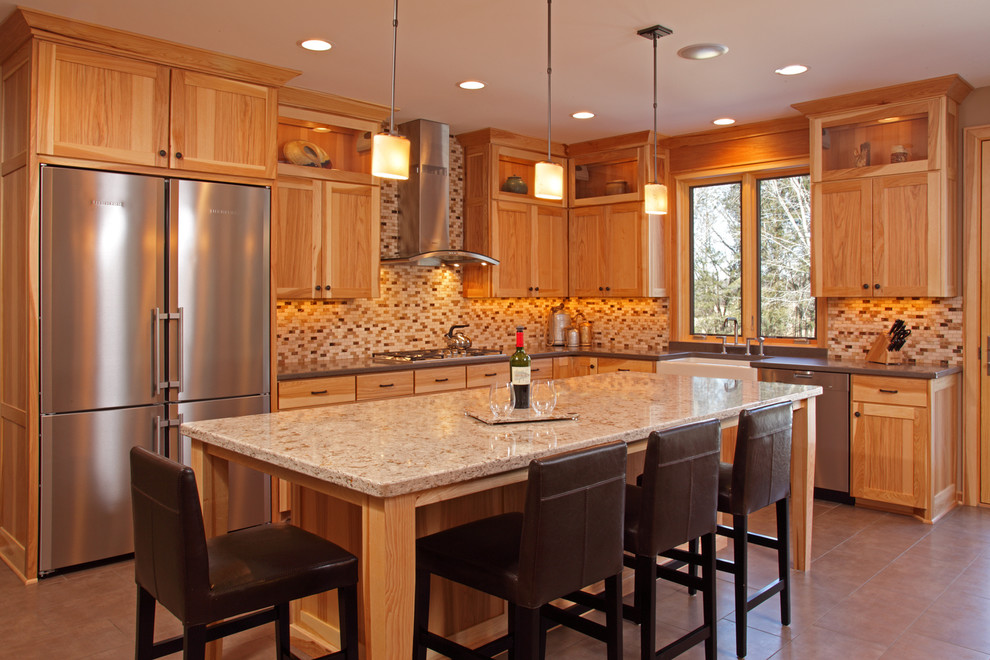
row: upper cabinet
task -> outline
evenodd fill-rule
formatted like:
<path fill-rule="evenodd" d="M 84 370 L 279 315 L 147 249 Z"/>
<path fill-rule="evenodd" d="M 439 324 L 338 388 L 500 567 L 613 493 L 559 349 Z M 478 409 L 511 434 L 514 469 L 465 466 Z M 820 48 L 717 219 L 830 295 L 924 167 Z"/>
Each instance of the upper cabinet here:
<path fill-rule="evenodd" d="M 535 163 L 546 160 L 546 142 L 494 129 L 487 129 L 457 136 L 465 155 L 464 248 L 494 257 L 500 261 L 498 266 L 464 265 L 464 296 L 469 297 L 562 297 L 567 296 L 568 234 L 566 197 L 559 201 L 538 199 L 533 195 Z M 562 146 L 554 145 L 554 162 L 566 164 Z"/>
<path fill-rule="evenodd" d="M 793 105 L 810 118 L 812 197 L 812 291 L 815 296 L 945 297 L 959 294 L 957 182 L 958 105 L 972 88 L 956 75 L 924 81 Z"/>
<path fill-rule="evenodd" d="M 132 165 L 163 167 L 188 171 L 272 178 L 275 171 L 276 92 L 274 87 L 71 46 L 43 41 L 38 43 L 38 152 L 43 155 L 77 158 Z"/>
<path fill-rule="evenodd" d="M 317 299 L 370 298 L 379 296 L 380 232 L 381 215 L 379 183 L 370 173 L 370 136 L 378 130 L 388 108 L 304 90 L 284 88 L 279 93 L 279 112 L 277 140 L 279 157 L 277 183 L 275 192 L 272 255 L 276 294 L 279 299 Z"/>
<path fill-rule="evenodd" d="M 643 204 L 644 185 L 653 180 L 652 132 L 648 131 L 567 146 L 570 158 L 571 208 L 569 214 L 569 295 L 580 297 L 660 297 L 667 296 L 664 216 L 645 215 Z M 666 152 L 658 154 L 658 181 L 666 182 Z"/>

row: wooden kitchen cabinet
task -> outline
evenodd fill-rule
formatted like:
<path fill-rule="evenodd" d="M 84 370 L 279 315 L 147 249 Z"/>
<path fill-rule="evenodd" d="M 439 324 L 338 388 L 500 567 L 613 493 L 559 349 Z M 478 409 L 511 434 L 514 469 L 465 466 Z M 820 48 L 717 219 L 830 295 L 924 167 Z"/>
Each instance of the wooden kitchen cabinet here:
<path fill-rule="evenodd" d="M 656 373 L 656 362 L 651 360 L 638 360 L 618 358 L 609 358 L 601 357 L 597 359 L 597 369 L 598 373 L 630 372 L 651 373 Z"/>
<path fill-rule="evenodd" d="M 422 394 L 463 389 L 466 387 L 466 377 L 465 366 L 460 365 L 456 366 L 437 367 L 414 370 L 414 394 Z"/>
<path fill-rule="evenodd" d="M 273 235 L 273 265 L 277 298 L 282 299 L 370 298 L 379 296 L 380 190 L 378 186 L 311 179 L 279 177 L 276 187 L 276 210 Z"/>
<path fill-rule="evenodd" d="M 328 405 L 336 403 L 352 402 L 356 400 L 356 390 L 355 377 L 351 375 L 281 381 L 278 385 L 278 410 Z"/>
<path fill-rule="evenodd" d="M 647 216 L 643 210 L 641 201 L 615 204 L 589 206 L 571 210 L 569 226 L 569 283 L 570 295 L 578 297 L 645 297 L 662 296 L 666 294 L 664 273 L 662 216 Z"/>
<path fill-rule="evenodd" d="M 957 76 L 946 77 L 793 105 L 810 118 L 812 199 L 812 293 L 816 296 L 946 297 L 959 295 L 959 252 L 957 214 L 958 106 L 972 88 Z"/>
<path fill-rule="evenodd" d="M 41 41 L 38 50 L 38 151 L 42 154 L 146 166 L 168 167 L 179 170 L 270 178 L 275 174 L 276 90 L 271 86 L 170 67 L 162 64 Z"/>
<path fill-rule="evenodd" d="M 851 398 L 852 406 L 850 460 L 851 478 L 850 494 L 857 499 L 857 504 L 878 505 L 900 512 L 909 513 L 926 522 L 933 522 L 956 505 L 956 467 L 959 448 L 960 414 L 960 376 L 956 374 L 931 380 L 853 375 L 851 381 Z"/>
<path fill-rule="evenodd" d="M 510 372 L 508 362 L 500 362 L 498 363 L 489 363 L 469 365 L 466 366 L 466 388 L 488 387 L 492 384 L 499 382 L 510 382 Z M 531 371 L 535 371 L 534 365 L 537 361 L 532 359 Z M 536 374 L 534 372 L 531 377 L 536 378 Z"/>
<path fill-rule="evenodd" d="M 586 356 L 569 356 L 567 357 L 557 357 L 553 358 L 553 377 L 557 379 L 591 375 L 598 373 L 597 369 L 598 363 L 598 358 Z"/>
<path fill-rule="evenodd" d="M 356 375 L 356 397 L 357 401 L 400 397 L 414 395 L 414 370 L 405 370 L 403 371 L 394 371 L 360 374 Z"/>
<path fill-rule="evenodd" d="M 465 187 L 464 248 L 499 259 L 499 266 L 468 265 L 464 267 L 464 296 L 469 297 L 567 297 L 568 221 L 565 201 L 539 200 L 533 196 L 535 163 L 546 159 L 545 143 L 492 128 L 457 136 L 465 150 Z M 508 177 L 519 177 L 526 187 L 526 192 L 502 191 Z M 566 162 L 562 148 L 555 145 L 555 161 Z"/>

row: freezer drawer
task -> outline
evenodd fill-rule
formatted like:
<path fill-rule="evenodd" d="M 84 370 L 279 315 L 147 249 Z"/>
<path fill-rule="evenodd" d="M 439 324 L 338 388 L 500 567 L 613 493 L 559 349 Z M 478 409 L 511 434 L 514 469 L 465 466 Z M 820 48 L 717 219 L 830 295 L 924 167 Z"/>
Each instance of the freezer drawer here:
<path fill-rule="evenodd" d="M 268 475 L 231 462 L 228 481 L 229 497 L 228 530 L 234 530 L 270 521 L 271 515 L 271 489 Z M 170 419 L 178 423 L 265 413 L 270 411 L 270 397 L 266 395 L 176 404 L 169 404 Z M 189 465 L 190 447 L 190 438 L 180 437 L 176 426 L 171 429 L 171 443 L 178 443 L 181 448 L 178 452 L 170 451 L 171 457 Z"/>
<path fill-rule="evenodd" d="M 850 488 L 850 380 L 848 374 L 802 370 L 774 369 L 760 369 L 760 380 L 766 381 L 821 386 L 823 390 L 816 403 L 816 453 L 815 488 L 847 494 Z"/>
<path fill-rule="evenodd" d="M 42 572 L 133 552 L 130 495 L 129 450 L 133 446 L 155 449 L 156 421 L 165 414 L 162 405 L 113 410 L 41 416 L 41 499 L 39 564 Z"/>

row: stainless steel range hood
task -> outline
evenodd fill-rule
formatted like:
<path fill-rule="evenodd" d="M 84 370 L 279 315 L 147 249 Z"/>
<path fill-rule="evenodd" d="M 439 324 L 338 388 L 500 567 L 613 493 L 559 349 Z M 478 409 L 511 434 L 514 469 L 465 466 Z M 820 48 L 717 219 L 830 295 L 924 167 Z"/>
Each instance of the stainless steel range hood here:
<path fill-rule="evenodd" d="M 398 132 L 411 140 L 410 179 L 397 182 L 398 201 L 399 257 L 380 260 L 385 264 L 405 264 L 425 266 L 435 266 L 443 264 L 458 265 L 473 263 L 497 265 L 497 260 L 475 252 L 451 249 L 449 238 L 449 125 L 434 121 L 420 119 L 397 125 Z"/>

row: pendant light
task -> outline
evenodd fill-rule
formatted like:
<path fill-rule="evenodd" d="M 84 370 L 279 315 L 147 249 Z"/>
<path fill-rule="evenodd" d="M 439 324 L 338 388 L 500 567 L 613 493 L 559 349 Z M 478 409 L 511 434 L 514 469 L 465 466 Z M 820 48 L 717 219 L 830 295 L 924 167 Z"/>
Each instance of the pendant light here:
<path fill-rule="evenodd" d="M 657 42 L 659 38 L 672 34 L 671 29 L 658 25 L 637 31 L 639 35 L 652 40 L 653 44 L 653 112 L 654 116 L 653 135 L 653 155 L 654 159 L 653 176 L 653 182 L 644 186 L 645 213 L 652 215 L 662 215 L 667 213 L 667 187 L 658 181 L 658 107 Z"/>
<path fill-rule="evenodd" d="M 534 197 L 551 200 L 561 200 L 563 196 L 563 166 L 551 161 L 551 77 L 552 73 L 551 62 L 551 0 L 547 0 L 547 74 L 548 80 L 547 131 L 548 135 L 547 142 L 547 161 L 536 163 L 535 168 Z"/>
<path fill-rule="evenodd" d="M 391 89 L 391 99 L 389 127 L 388 132 L 379 133 L 373 137 L 372 154 L 372 174 L 378 177 L 392 179 L 405 180 L 409 178 L 410 149 L 410 141 L 406 138 L 397 134 L 395 130 L 394 112 L 395 108 L 395 84 L 397 29 L 398 22 L 397 17 L 398 0 L 394 0 Z"/>

